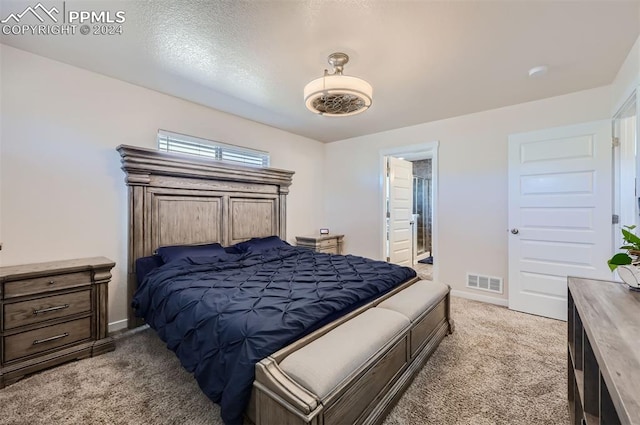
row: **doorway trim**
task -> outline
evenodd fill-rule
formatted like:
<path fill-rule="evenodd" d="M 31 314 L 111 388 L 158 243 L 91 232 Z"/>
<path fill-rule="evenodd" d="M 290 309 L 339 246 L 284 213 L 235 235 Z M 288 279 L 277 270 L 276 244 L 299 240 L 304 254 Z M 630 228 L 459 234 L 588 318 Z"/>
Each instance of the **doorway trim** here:
<path fill-rule="evenodd" d="M 621 234 L 622 225 L 637 225 L 639 210 L 637 193 L 640 188 L 640 157 L 636 156 L 633 166 L 633 188 L 627 187 L 627 194 L 631 194 L 631 189 L 636 194 L 626 197 L 621 194 L 623 178 L 621 174 L 629 169 L 624 167 L 623 160 L 624 152 L 629 157 L 629 151 L 634 152 L 640 147 L 640 99 L 637 94 L 639 90 L 633 89 L 631 93 L 612 117 L 612 134 L 613 144 L 612 167 L 612 184 L 613 188 L 612 197 L 612 211 L 614 215 L 614 221 L 612 233 L 612 254 L 617 252 L 619 247 L 623 245 L 623 240 Z M 628 114 L 631 109 L 635 109 L 635 125 L 631 128 L 626 120 L 632 116 Z M 633 142 L 629 143 L 630 137 L 620 137 L 633 131 Z M 615 279 L 619 280 L 618 274 L 614 273 Z M 624 220 L 632 216 L 632 221 Z"/>
<path fill-rule="evenodd" d="M 411 145 L 381 149 L 379 152 L 379 207 L 378 220 L 381 238 L 380 251 L 380 258 L 384 260 L 386 257 L 386 223 L 385 219 L 386 209 L 385 183 L 386 173 L 386 166 L 385 157 L 390 156 L 407 158 L 407 156 L 416 157 L 416 159 L 432 159 L 432 250 L 437 256 L 439 252 L 438 241 L 438 168 L 438 156 L 439 140 Z M 432 280 L 437 281 L 439 274 L 439 262 L 436 260 L 433 265 Z"/>

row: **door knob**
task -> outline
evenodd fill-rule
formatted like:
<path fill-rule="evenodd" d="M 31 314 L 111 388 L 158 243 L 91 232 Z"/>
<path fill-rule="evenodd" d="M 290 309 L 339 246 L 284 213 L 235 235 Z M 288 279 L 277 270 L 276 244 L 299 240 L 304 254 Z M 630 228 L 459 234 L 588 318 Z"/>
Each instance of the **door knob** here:
<path fill-rule="evenodd" d="M 515 235 L 519 233 L 519 230 L 517 228 L 513 228 L 512 230 L 511 228 L 511 233 Z"/>

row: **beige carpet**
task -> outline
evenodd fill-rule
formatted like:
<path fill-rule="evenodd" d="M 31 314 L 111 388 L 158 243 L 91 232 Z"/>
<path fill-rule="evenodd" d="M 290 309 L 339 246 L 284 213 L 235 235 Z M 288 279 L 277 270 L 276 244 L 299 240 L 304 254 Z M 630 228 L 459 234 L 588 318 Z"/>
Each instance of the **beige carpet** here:
<path fill-rule="evenodd" d="M 566 396 L 566 323 L 513 312 L 503 308 L 462 299 L 453 298 L 452 309 L 457 331 L 445 339 L 385 421 L 385 425 L 440 424 L 452 425 L 457 424 L 487 425 L 492 424 L 568 424 Z M 117 351 L 94 358 L 71 363 L 34 375 L 0 391 L 0 424 L 201 424 L 220 425 L 219 410 L 200 391 L 194 379 L 184 371 L 173 354 L 167 350 L 150 329 L 125 334 L 117 340 Z"/>
<path fill-rule="evenodd" d="M 418 263 L 413 266 L 413 268 L 421 279 L 432 280 L 433 269 L 433 265 L 429 264 Z"/>

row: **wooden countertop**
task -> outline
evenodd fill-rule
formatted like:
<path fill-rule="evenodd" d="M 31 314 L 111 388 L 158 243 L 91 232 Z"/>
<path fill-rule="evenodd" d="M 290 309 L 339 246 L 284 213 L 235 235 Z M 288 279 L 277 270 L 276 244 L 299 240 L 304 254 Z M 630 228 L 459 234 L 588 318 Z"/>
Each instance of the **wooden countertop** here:
<path fill-rule="evenodd" d="M 338 238 L 339 239 L 344 237 L 344 235 L 340 234 L 318 234 L 316 235 L 310 235 L 296 236 L 296 240 L 301 241 L 301 240 L 314 241 L 320 241 Z"/>
<path fill-rule="evenodd" d="M 577 310 L 582 320 L 583 326 L 591 344 L 603 377 L 622 424 L 640 424 L 640 292 L 631 291 L 625 283 L 570 277 L 568 283 Z"/>
<path fill-rule="evenodd" d="M 53 271 L 60 272 L 72 272 L 84 270 L 91 270 L 97 268 L 112 267 L 116 264 L 111 260 L 105 257 L 92 257 L 90 258 L 85 258 L 57 261 L 0 267 L 0 282 L 7 280 L 12 280 L 36 277 L 47 275 Z"/>

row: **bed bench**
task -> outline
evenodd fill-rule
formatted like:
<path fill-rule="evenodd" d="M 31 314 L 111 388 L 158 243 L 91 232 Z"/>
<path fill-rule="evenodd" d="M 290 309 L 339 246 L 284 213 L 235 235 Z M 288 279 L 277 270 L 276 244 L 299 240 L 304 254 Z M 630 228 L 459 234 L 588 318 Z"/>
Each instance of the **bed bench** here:
<path fill-rule="evenodd" d="M 247 414 L 250 420 L 257 425 L 301 425 L 368 424 L 381 423 L 385 416 L 444 337 L 454 329 L 449 313 L 449 286 L 440 283 L 421 280 L 408 283 L 387 295 L 365 306 L 286 347 L 258 363 L 251 401 Z"/>

